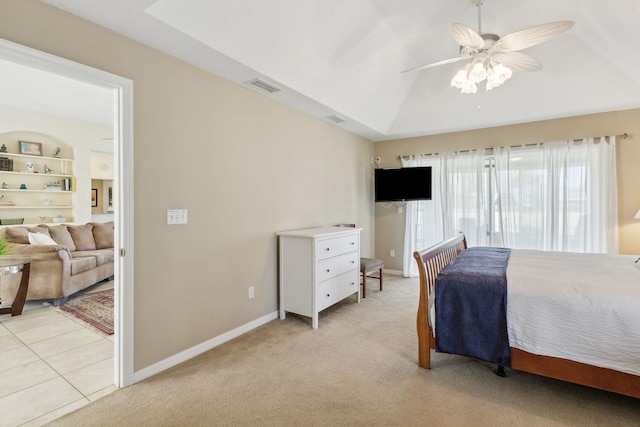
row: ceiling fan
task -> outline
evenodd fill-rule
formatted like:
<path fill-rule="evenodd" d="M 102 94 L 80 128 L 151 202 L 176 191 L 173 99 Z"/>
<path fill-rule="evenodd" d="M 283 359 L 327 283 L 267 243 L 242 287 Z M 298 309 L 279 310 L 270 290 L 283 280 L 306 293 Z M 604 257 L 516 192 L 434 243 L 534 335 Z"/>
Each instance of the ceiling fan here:
<path fill-rule="evenodd" d="M 481 26 L 481 7 L 484 0 L 470 0 L 478 9 L 478 33 L 464 24 L 456 23 L 452 24 L 452 35 L 454 39 L 460 46 L 460 56 L 420 66 L 403 71 L 403 73 L 469 60 L 467 66 L 458 72 L 451 81 L 451 85 L 461 89 L 461 93 L 476 93 L 478 83 L 487 80 L 486 90 L 502 85 L 514 72 L 525 71 L 536 71 L 542 69 L 542 64 L 534 58 L 519 51 L 547 41 L 570 29 L 574 25 L 574 21 L 559 21 L 535 26 L 511 33 L 503 37 L 490 33 L 482 33 Z"/>

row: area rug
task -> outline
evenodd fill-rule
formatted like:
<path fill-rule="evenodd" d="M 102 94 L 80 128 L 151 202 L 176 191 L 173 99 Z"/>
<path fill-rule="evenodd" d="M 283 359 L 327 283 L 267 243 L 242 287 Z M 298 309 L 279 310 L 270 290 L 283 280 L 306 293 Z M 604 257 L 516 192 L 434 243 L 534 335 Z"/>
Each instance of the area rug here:
<path fill-rule="evenodd" d="M 110 289 L 81 295 L 71 299 L 59 308 L 64 311 L 69 313 L 108 335 L 113 335 L 114 331 L 113 320 L 114 306 L 113 289 Z"/>

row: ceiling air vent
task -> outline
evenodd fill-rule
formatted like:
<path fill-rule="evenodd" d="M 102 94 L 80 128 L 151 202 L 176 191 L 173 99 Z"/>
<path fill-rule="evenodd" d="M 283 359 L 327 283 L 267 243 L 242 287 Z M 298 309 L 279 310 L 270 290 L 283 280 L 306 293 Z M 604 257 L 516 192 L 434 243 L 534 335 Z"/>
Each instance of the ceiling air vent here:
<path fill-rule="evenodd" d="M 326 117 L 325 117 L 327 120 L 337 124 L 344 123 L 345 121 L 345 120 L 341 118 L 334 114 Z"/>
<path fill-rule="evenodd" d="M 277 87 L 258 78 L 245 82 L 249 85 L 253 86 L 253 87 L 258 89 L 263 92 L 270 94 L 281 91 L 281 89 Z"/>

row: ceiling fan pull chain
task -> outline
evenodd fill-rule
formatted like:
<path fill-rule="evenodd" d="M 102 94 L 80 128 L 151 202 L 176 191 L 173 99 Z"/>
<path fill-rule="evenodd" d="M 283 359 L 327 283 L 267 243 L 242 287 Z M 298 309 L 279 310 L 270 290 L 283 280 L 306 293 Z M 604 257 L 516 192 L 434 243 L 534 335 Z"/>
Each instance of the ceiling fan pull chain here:
<path fill-rule="evenodd" d="M 481 7 L 483 3 L 483 1 L 482 0 L 478 0 L 476 4 L 478 12 L 478 34 L 482 35 L 481 22 Z"/>

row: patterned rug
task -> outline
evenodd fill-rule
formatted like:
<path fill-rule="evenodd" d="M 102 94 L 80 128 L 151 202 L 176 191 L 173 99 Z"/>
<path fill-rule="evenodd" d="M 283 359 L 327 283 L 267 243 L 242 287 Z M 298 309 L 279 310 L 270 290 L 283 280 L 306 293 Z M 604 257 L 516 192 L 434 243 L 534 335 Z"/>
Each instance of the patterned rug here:
<path fill-rule="evenodd" d="M 66 303 L 58 308 L 71 314 L 103 332 L 109 335 L 114 335 L 113 319 L 114 307 L 113 288 L 108 290 L 99 291 L 78 296 L 71 299 Z"/>

